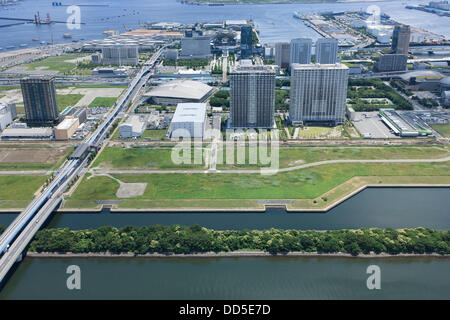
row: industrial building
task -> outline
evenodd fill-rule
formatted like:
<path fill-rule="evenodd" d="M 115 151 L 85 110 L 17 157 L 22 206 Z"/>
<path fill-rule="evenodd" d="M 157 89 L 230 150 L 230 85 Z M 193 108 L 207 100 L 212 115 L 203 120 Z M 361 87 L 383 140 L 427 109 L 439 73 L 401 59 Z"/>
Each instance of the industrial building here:
<path fill-rule="evenodd" d="M 206 103 L 179 103 L 177 107 L 169 128 L 169 135 L 173 138 L 203 138 L 205 132 L 206 112 Z"/>
<path fill-rule="evenodd" d="M 396 54 L 403 54 L 407 55 L 409 50 L 409 46 L 411 35 L 411 30 L 409 25 L 396 25 L 394 28 L 392 36 L 392 52 Z"/>
<path fill-rule="evenodd" d="M 104 45 L 102 48 L 102 65 L 118 65 L 120 66 L 125 65 L 134 65 L 138 64 L 139 60 L 138 46 L 134 45 L 118 44 L 113 44 L 109 45 Z"/>
<path fill-rule="evenodd" d="M 279 66 L 281 68 L 289 68 L 290 64 L 290 43 L 288 42 L 279 42 L 275 44 L 275 64 Z"/>
<path fill-rule="evenodd" d="M 385 54 L 380 57 L 378 62 L 376 64 L 375 62 L 375 67 L 376 71 L 381 72 L 386 72 L 405 71 L 407 68 L 407 55 L 403 54 Z"/>
<path fill-rule="evenodd" d="M 125 123 L 119 125 L 120 138 L 132 138 L 141 137 L 146 127 L 146 121 L 143 121 L 140 116 L 134 115 L 135 116 L 130 116 Z"/>
<path fill-rule="evenodd" d="M 307 64 L 311 63 L 311 59 L 312 41 L 311 39 L 303 38 L 297 38 L 299 39 L 295 39 L 291 40 L 290 47 L 290 66 L 294 63 L 303 64 Z"/>
<path fill-rule="evenodd" d="M 78 118 L 70 116 L 66 116 L 64 120 L 59 124 L 54 129 L 55 140 L 69 140 L 72 135 L 76 132 L 79 125 L 79 121 Z"/>
<path fill-rule="evenodd" d="M 48 140 L 52 138 L 53 134 L 53 129 L 46 127 L 35 127 L 31 128 L 28 127 L 24 128 L 8 128 L 3 131 L 1 135 L 1 140 L 27 139 L 44 140 Z"/>
<path fill-rule="evenodd" d="M 335 125 L 345 122 L 346 102 L 348 78 L 348 67 L 342 64 L 327 65 L 317 64 L 308 64 L 304 65 L 298 64 L 293 64 L 291 70 L 290 114 L 291 120 L 294 125 L 313 122 L 324 123 Z"/>
<path fill-rule="evenodd" d="M 43 77 L 30 77 L 21 79 L 20 81 L 26 116 L 26 122 L 34 124 L 45 123 L 57 123 L 59 119 L 59 115 L 56 96 L 54 77 L 45 76 Z"/>
<path fill-rule="evenodd" d="M 253 30 L 252 26 L 248 25 L 242 25 L 241 27 L 240 40 L 241 58 L 246 59 L 251 58 L 253 55 Z"/>
<path fill-rule="evenodd" d="M 230 128 L 272 128 L 274 123 L 275 95 L 275 72 L 270 68 L 263 66 L 252 66 L 248 67 L 239 67 L 230 74 Z"/>
<path fill-rule="evenodd" d="M 208 59 L 212 58 L 211 49 L 211 38 L 208 36 L 196 36 L 194 37 L 186 37 L 182 38 L 181 43 L 181 52 L 180 59 Z"/>
<path fill-rule="evenodd" d="M 173 80 L 154 88 L 144 95 L 156 104 L 176 105 L 179 103 L 185 103 L 190 102 L 195 103 L 204 102 L 213 92 L 214 88 L 201 82 L 189 80 Z"/>
<path fill-rule="evenodd" d="M 337 63 L 338 47 L 338 40 L 330 38 L 321 38 L 316 41 L 315 62 L 321 64 L 333 64 Z"/>
<path fill-rule="evenodd" d="M 379 109 L 379 115 L 384 123 L 388 126 L 393 133 L 399 136 L 404 137 L 412 137 L 432 135 L 433 133 L 431 129 L 424 127 L 421 123 L 410 121 L 395 111 L 395 109 Z"/>
<path fill-rule="evenodd" d="M 418 90 L 435 91 L 439 91 L 442 85 L 443 78 L 444 78 L 443 74 L 433 70 L 417 70 L 415 71 L 407 72 L 398 76 L 405 84 L 405 89 L 416 91 Z"/>

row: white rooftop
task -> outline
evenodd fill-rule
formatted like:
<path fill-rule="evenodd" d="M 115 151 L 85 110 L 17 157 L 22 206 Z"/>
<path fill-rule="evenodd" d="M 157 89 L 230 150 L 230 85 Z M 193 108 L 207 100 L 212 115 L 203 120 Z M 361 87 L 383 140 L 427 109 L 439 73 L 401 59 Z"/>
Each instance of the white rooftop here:
<path fill-rule="evenodd" d="M 172 123 L 183 122 L 204 122 L 206 114 L 206 103 L 178 103 L 175 113 L 172 119 Z"/>
<path fill-rule="evenodd" d="M 195 99 L 200 100 L 212 90 L 212 87 L 208 85 L 201 82 L 189 80 L 174 80 L 156 87 L 146 94 L 146 96 L 153 97 L 167 97 L 176 98 Z"/>
<path fill-rule="evenodd" d="M 66 130 L 70 128 L 77 120 L 77 118 L 71 118 L 67 117 L 54 129 L 61 130 Z"/>

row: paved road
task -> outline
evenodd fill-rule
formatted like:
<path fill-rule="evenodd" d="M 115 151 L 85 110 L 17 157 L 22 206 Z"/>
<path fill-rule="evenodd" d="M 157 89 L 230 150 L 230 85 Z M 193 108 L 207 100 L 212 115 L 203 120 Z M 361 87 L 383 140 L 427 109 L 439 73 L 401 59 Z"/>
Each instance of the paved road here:
<path fill-rule="evenodd" d="M 260 173 L 263 171 L 271 172 L 272 171 L 275 173 L 293 171 L 327 164 L 348 163 L 437 163 L 450 161 L 450 156 L 444 158 L 430 159 L 387 159 L 365 160 L 329 160 L 310 163 L 300 165 L 276 170 L 269 168 L 263 168 L 256 170 L 252 169 L 244 170 L 246 169 L 230 170 L 214 170 L 216 171 L 206 170 L 101 170 L 91 169 L 90 172 L 96 174 L 178 174 L 193 174 L 216 173 L 248 174 L 255 173 Z"/>
<path fill-rule="evenodd" d="M 33 170 L 11 171 L 1 171 L 0 169 L 0 175 L 50 175 L 56 171 L 37 170 Z"/>

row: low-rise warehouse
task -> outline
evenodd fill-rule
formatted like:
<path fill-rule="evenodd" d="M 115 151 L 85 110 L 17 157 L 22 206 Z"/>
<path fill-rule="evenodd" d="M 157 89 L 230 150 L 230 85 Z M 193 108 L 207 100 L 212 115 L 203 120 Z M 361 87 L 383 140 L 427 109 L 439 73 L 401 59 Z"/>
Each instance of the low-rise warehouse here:
<path fill-rule="evenodd" d="M 51 139 L 53 135 L 53 129 L 45 127 L 35 127 L 31 128 L 27 127 L 28 128 L 8 128 L 4 130 L 1 136 L 1 140 L 20 139 Z"/>
<path fill-rule="evenodd" d="M 204 102 L 211 94 L 214 89 L 210 86 L 201 82 L 189 80 L 174 80 L 159 86 L 146 93 L 145 96 L 157 104 L 176 105 L 179 103 L 190 103 L 188 102 L 197 103 Z"/>
<path fill-rule="evenodd" d="M 170 136 L 173 138 L 203 138 L 205 129 L 206 111 L 206 103 L 179 103 L 172 120 L 169 130 Z"/>
<path fill-rule="evenodd" d="M 59 125 L 55 127 L 54 132 L 56 141 L 57 140 L 69 140 L 72 135 L 76 132 L 79 125 L 79 119 L 71 116 L 67 116 Z"/>
<path fill-rule="evenodd" d="M 397 135 L 403 137 L 413 137 L 431 135 L 432 131 L 419 125 L 418 123 L 412 123 L 412 121 L 409 121 L 396 112 L 395 109 L 379 109 L 379 115 L 384 123 Z"/>
<path fill-rule="evenodd" d="M 131 116 L 127 121 L 119 126 L 120 138 L 127 138 L 140 137 L 142 136 L 146 126 L 146 121 L 142 121 L 142 119 L 138 116 Z"/>

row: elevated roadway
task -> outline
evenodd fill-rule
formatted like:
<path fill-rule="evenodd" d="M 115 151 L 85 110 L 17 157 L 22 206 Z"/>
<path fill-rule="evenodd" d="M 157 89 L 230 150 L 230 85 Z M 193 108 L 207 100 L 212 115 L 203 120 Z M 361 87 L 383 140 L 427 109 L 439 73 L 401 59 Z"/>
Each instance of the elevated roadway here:
<path fill-rule="evenodd" d="M 21 212 L 0 237 L 0 282 L 2 282 L 10 269 L 21 256 L 22 252 L 42 225 L 62 200 L 63 193 L 67 188 L 71 181 L 85 168 L 89 154 L 103 143 L 106 135 L 122 109 L 135 100 L 137 95 L 145 84 L 154 68 L 155 63 L 159 58 L 165 47 L 162 47 L 142 68 L 130 84 L 128 89 L 119 99 L 114 108 L 93 134 L 86 138 L 82 145 L 89 146 L 89 151 L 78 158 L 71 157 L 70 160 L 66 161 L 56 173 L 54 178 L 49 185 L 44 188 L 41 194 L 34 199 L 26 208 L 23 212 Z"/>

